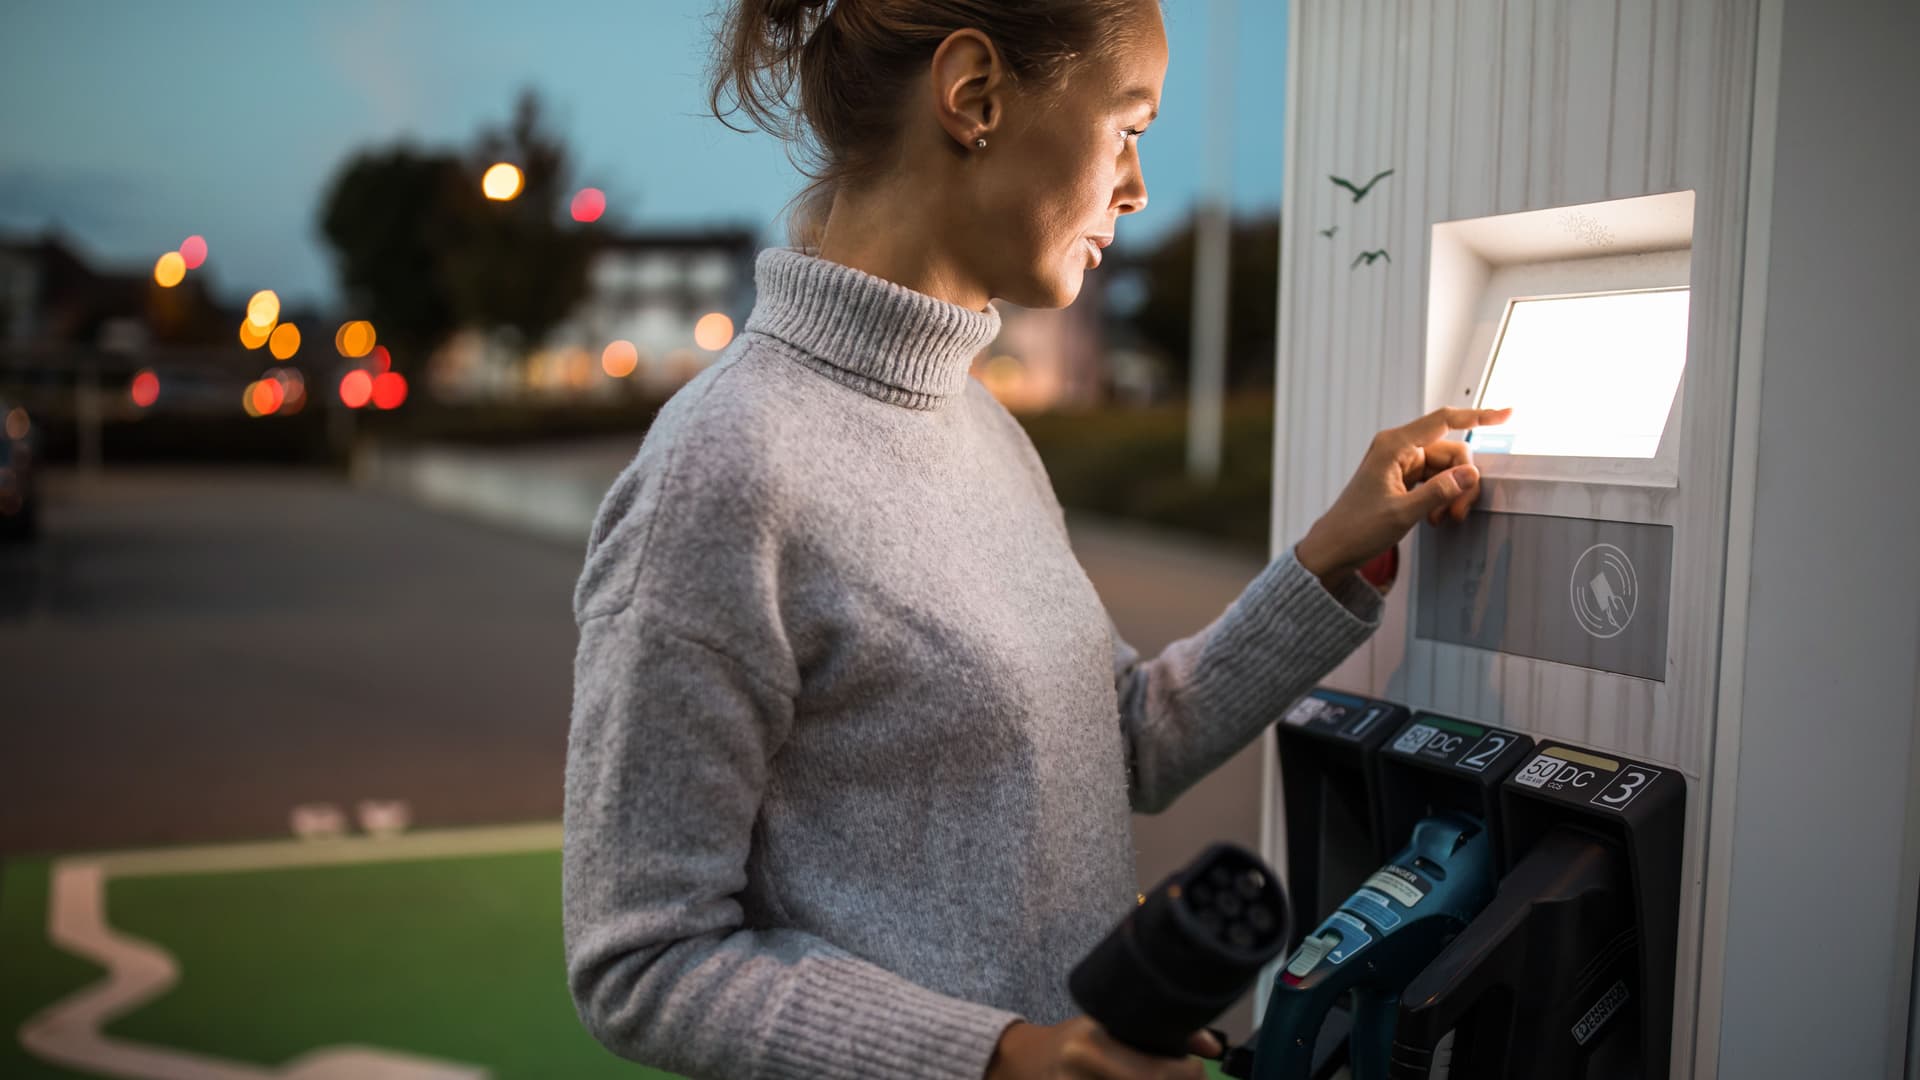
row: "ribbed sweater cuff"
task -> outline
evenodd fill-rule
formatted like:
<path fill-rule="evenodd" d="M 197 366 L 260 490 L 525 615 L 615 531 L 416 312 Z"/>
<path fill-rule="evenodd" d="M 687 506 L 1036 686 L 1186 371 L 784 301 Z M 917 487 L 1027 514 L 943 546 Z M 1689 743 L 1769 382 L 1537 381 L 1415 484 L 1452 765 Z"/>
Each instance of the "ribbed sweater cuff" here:
<path fill-rule="evenodd" d="M 939 994 L 850 955 L 817 954 L 802 963 L 795 986 L 771 1018 L 766 1045 L 766 1076 L 779 1080 L 982 1080 L 1003 1030 L 1021 1017 L 1017 1014 Z"/>
<path fill-rule="evenodd" d="M 1301 566 L 1290 546 L 1284 555 L 1270 563 L 1243 592 L 1216 640 L 1210 642 L 1195 680 L 1212 709 L 1273 719 L 1298 695 L 1302 681 L 1311 685 L 1344 660 L 1378 628 L 1384 604 L 1380 594 L 1354 573 L 1330 592 L 1312 572 Z"/>

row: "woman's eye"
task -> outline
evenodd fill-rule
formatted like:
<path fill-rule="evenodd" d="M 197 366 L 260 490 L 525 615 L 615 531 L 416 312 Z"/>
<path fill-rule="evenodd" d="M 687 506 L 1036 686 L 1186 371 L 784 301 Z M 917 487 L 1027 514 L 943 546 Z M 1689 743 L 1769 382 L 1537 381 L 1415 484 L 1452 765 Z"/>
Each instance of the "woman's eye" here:
<path fill-rule="evenodd" d="M 1124 129 L 1120 132 L 1123 141 L 1129 137 L 1137 137 L 1144 133 L 1141 129 L 1128 128 Z"/>

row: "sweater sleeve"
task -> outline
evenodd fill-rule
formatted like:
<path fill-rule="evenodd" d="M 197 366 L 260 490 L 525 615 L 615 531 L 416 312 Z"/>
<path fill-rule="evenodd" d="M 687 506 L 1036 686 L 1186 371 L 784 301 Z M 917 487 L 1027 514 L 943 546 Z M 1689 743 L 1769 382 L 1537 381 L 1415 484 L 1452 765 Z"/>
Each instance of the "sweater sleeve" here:
<path fill-rule="evenodd" d="M 1330 590 L 1300 564 L 1292 549 L 1268 565 L 1218 619 L 1196 634 L 1168 646 L 1158 657 L 1144 662 L 1109 620 L 1119 716 L 1129 758 L 1129 799 L 1134 812 L 1157 813 L 1252 740 L 1292 702 L 1309 690 L 1378 628 L 1383 600 L 1356 572 Z M 1063 538 L 1071 540 L 1064 514 L 1036 449 L 1016 420 L 983 389 L 976 391 L 988 415 L 997 421 L 1039 499 L 1050 512 Z"/>
<path fill-rule="evenodd" d="M 1202 777 L 1228 760 L 1344 659 L 1378 627 L 1383 601 L 1377 592 L 1355 573 L 1331 591 L 1298 562 L 1291 549 L 1261 572 L 1223 614 L 1197 634 L 1171 644 L 1155 658 L 1143 661 L 1114 628 L 1114 669 L 1121 724 L 1130 753 L 1130 803 L 1137 813 L 1159 813 Z"/>

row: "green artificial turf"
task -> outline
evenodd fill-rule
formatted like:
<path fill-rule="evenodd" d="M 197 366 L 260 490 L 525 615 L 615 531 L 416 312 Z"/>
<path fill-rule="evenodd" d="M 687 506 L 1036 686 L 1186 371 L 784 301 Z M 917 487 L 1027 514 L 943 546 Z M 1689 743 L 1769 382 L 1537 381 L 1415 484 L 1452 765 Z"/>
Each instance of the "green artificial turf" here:
<path fill-rule="evenodd" d="M 167 947 L 182 969 L 174 990 L 108 1026 L 109 1034 L 276 1066 L 322 1046 L 356 1044 L 411 1052 L 489 1068 L 495 1080 L 542 1077 L 671 1077 L 617 1058 L 598 1045 L 580 1026 L 565 986 L 559 911 L 560 857 L 558 851 L 323 867 L 116 879 L 108 883 L 108 909 L 115 929 Z"/>
<path fill-rule="evenodd" d="M 180 967 L 181 979 L 171 990 L 108 1026 L 108 1035 L 276 1067 L 318 1048 L 346 1044 L 393 1049 L 486 1068 L 495 1080 L 560 1077 L 674 1080 L 670 1074 L 621 1060 L 600 1047 L 580 1026 L 565 986 L 560 931 L 558 851 L 320 867 L 110 879 L 106 907 L 114 930 L 166 948 Z M 0 883 L 0 955 L 7 957 L 7 976 L 0 979 L 0 1076 L 57 1080 L 85 1076 L 29 1058 L 13 1034 L 32 1013 L 101 977 L 100 968 L 53 948 L 45 938 L 48 861 L 7 862 Z"/>

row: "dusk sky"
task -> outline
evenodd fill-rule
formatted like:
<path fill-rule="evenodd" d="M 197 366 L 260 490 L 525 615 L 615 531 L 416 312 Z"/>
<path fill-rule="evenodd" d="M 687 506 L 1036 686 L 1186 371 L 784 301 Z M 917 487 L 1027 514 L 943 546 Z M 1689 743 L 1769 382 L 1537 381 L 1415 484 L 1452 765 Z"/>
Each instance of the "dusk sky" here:
<path fill-rule="evenodd" d="M 705 65 L 712 0 L 556 0 L 538 5 L 497 0 L 241 0 L 147 3 L 130 0 L 9 0 L 0 22 L 0 234 L 18 237 L 57 224 L 96 265 L 141 271 L 193 232 L 208 238 L 210 280 L 227 299 L 267 287 L 294 301 L 336 299 L 332 265 L 315 227 L 319 199 L 335 169 L 356 149 L 406 138 L 429 145 L 464 144 L 482 125 L 504 123 L 519 87 L 536 88 L 573 151 L 577 179 L 608 192 L 608 221 L 637 225 L 744 224 L 760 230 L 763 243 L 783 242 L 774 219 L 801 182 L 770 135 L 736 135 L 706 113 Z M 1210 0 L 1170 0 L 1164 6 L 1172 52 L 1160 118 L 1140 144 L 1152 203 L 1119 229 L 1120 244 L 1142 241 L 1180 223 L 1205 177 Z M 1286 54 L 1285 1 L 1239 0 L 1233 196 L 1241 211 L 1278 207 L 1280 191 Z"/>

